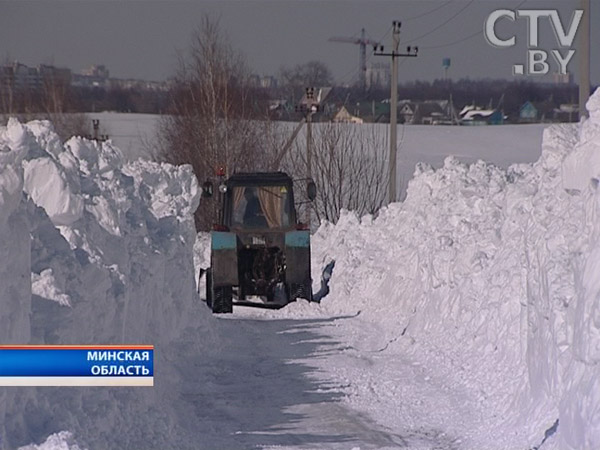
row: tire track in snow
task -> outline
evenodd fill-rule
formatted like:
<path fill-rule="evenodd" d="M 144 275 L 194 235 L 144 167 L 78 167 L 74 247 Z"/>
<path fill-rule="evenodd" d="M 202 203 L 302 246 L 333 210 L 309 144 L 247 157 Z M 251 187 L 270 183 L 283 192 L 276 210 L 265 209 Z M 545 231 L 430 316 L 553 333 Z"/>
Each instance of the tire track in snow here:
<path fill-rule="evenodd" d="M 341 400 L 344 387 L 315 376 L 314 360 L 324 357 L 323 349 L 340 346 L 340 342 L 324 331 L 337 318 L 255 320 L 241 315 L 226 317 L 213 317 L 211 330 L 197 330 L 199 342 L 181 343 L 180 357 L 176 363 L 178 375 L 176 383 L 179 398 L 173 420 L 195 444 L 188 448 L 212 448 L 245 449 L 249 448 L 348 449 L 358 446 L 363 449 L 404 448 L 406 443 L 401 437 L 381 428 L 366 415 L 354 410 Z"/>
<path fill-rule="evenodd" d="M 318 360 L 319 379 L 329 379 L 331 383 L 343 386 L 345 394 L 344 403 L 358 414 L 368 418 L 371 426 L 383 435 L 393 436 L 392 442 L 378 442 L 383 447 L 414 449 L 438 449 L 451 450 L 465 448 L 460 431 L 477 422 L 470 407 L 467 393 L 444 380 L 434 377 L 426 367 L 389 348 L 398 338 L 391 338 L 375 324 L 355 318 L 338 323 L 335 327 L 327 325 L 327 331 L 339 339 L 346 337 L 343 345 L 325 347 L 320 350 L 325 357 Z"/>

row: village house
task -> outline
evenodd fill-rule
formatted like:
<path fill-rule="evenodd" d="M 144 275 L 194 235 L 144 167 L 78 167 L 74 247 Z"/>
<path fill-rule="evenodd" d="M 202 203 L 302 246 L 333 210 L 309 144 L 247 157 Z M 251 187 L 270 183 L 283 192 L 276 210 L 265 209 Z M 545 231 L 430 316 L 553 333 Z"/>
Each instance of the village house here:
<path fill-rule="evenodd" d="M 448 124 L 453 124 L 453 119 L 456 115 L 453 105 L 447 100 L 431 100 L 421 101 L 401 100 L 398 105 L 398 117 L 400 123 L 413 124 L 427 124 L 431 125 Z"/>
<path fill-rule="evenodd" d="M 334 116 L 332 120 L 337 123 L 349 123 L 362 124 L 364 120 L 359 117 L 351 115 L 348 111 L 345 106 L 342 106 L 338 112 Z"/>
<path fill-rule="evenodd" d="M 482 109 L 472 105 L 468 105 L 463 108 L 459 114 L 461 125 L 496 125 L 503 124 L 505 117 L 502 111 L 497 109 Z"/>

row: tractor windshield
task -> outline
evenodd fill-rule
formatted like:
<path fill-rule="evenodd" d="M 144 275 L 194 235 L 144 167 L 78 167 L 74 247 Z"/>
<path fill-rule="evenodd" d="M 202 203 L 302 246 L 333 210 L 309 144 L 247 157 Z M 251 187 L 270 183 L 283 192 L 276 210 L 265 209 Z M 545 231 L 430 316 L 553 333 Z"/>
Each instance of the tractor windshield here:
<path fill-rule="evenodd" d="M 285 186 L 237 186 L 233 188 L 233 203 L 232 226 L 236 227 L 251 228 L 277 228 L 289 226 L 291 222 L 290 217 L 290 210 L 288 188 Z"/>

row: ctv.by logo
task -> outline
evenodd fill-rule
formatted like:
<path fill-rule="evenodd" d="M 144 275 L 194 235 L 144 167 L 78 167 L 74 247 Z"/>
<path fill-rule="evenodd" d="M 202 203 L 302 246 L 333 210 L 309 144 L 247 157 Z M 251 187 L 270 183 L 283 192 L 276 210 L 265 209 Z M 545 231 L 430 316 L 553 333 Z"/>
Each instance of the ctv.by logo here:
<path fill-rule="evenodd" d="M 566 31 L 556 10 L 514 10 L 501 9 L 493 12 L 489 15 L 484 24 L 484 33 L 486 40 L 492 45 L 500 48 L 513 47 L 516 43 L 515 35 L 507 39 L 502 39 L 497 36 L 495 30 L 495 24 L 499 19 L 504 18 L 514 21 L 518 18 L 526 17 L 528 27 L 528 47 L 526 64 L 513 64 L 513 75 L 543 75 L 549 72 L 548 52 L 539 48 L 539 18 L 549 18 L 558 44 L 563 48 L 568 48 L 572 46 L 578 27 L 583 15 L 583 10 L 575 10 Z M 566 74 L 568 65 L 576 50 L 569 49 L 564 56 L 560 49 L 552 49 L 551 54 L 558 66 L 558 73 Z"/>

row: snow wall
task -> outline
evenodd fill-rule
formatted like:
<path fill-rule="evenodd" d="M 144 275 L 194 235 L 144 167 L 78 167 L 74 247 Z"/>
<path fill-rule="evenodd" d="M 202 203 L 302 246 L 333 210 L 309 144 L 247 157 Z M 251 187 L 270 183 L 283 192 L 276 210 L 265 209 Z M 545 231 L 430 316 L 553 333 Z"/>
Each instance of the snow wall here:
<path fill-rule="evenodd" d="M 553 126 L 545 132 L 542 156 L 534 165 L 514 165 L 506 171 L 481 162 L 467 166 L 450 157 L 439 171 L 420 165 L 410 185 L 406 201 L 383 210 L 376 220 L 345 213 L 337 225 L 323 224 L 312 240 L 315 272 L 332 256 L 337 261 L 330 294 L 321 306 L 333 313 L 362 311 L 361 315 L 381 324 L 391 346 L 439 364 L 452 384 L 467 385 L 489 415 L 484 423 L 491 440 L 507 430 L 523 429 L 530 448 L 550 436 L 543 448 L 600 448 L 600 390 L 598 372 L 600 356 L 600 266 L 600 192 L 600 95 L 598 91 L 587 105 L 592 117 L 582 124 Z M 190 342 L 188 351 L 202 351 L 186 335 L 199 326 L 207 331 L 202 345 L 211 345 L 210 327 L 194 293 L 193 255 L 194 229 L 191 213 L 199 201 L 196 184 L 189 168 L 142 162 L 124 164 L 120 152 L 109 143 L 99 144 L 75 138 L 62 145 L 47 122 L 19 123 L 13 120 L 0 129 L 0 337 L 2 343 L 153 343 L 156 347 L 156 370 L 162 374 L 154 389 L 130 388 L 0 388 L 0 449 L 41 441 L 58 430 L 70 430 L 88 448 L 190 448 L 192 444 L 173 421 L 179 381 L 167 358 L 175 341 Z M 73 438 L 58 434 L 50 437 L 64 443 Z"/>
<path fill-rule="evenodd" d="M 39 121 L 22 124 L 12 118 L 5 127 L 0 127 L 0 343 L 88 344 L 153 344 L 155 348 L 155 369 L 161 375 L 154 388 L 0 388 L 0 448 L 7 449 L 42 440 L 52 433 L 67 429 L 90 448 L 150 448 L 167 448 L 177 445 L 177 424 L 170 423 L 167 401 L 178 381 L 168 365 L 170 345 L 185 334 L 189 325 L 198 326 L 207 317 L 200 314 L 195 289 L 192 248 L 196 237 L 192 215 L 199 202 L 199 190 L 190 166 L 177 167 L 144 161 L 124 163 L 120 151 L 109 144 L 73 138 L 63 145 L 49 122 Z"/>
<path fill-rule="evenodd" d="M 466 165 L 450 156 L 438 171 L 424 165 L 418 166 L 408 189 L 407 201 L 385 208 L 375 220 L 346 212 L 336 225 L 323 223 L 313 239 L 313 279 L 319 279 L 316 270 L 333 257 L 337 261 L 329 295 L 322 306 L 339 313 L 362 311 L 360 316 L 373 318 L 388 334 L 389 344 L 449 369 L 445 375 L 459 385 L 468 385 L 484 409 L 492 412 L 484 423 L 491 443 L 508 430 L 520 430 L 531 449 L 547 438 L 543 448 L 577 449 L 600 448 L 600 193 L 600 90 L 586 104 L 592 116 L 582 124 L 553 125 L 544 132 L 542 156 L 535 164 L 512 165 L 507 171 L 482 162 Z"/>

